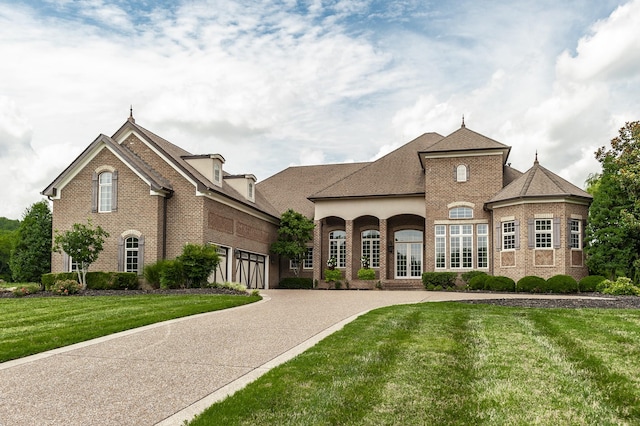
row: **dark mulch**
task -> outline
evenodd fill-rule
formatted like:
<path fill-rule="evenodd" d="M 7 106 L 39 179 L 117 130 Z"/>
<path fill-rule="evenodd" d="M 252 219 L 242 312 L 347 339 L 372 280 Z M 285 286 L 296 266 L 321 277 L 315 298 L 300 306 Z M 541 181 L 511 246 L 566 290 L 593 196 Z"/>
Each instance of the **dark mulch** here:
<path fill-rule="evenodd" d="M 247 294 L 235 290 L 224 288 L 190 288 L 192 289 L 139 290 L 86 290 L 74 295 L 68 296 L 63 296 L 46 291 L 44 291 L 28 295 L 22 297 L 30 298 L 35 297 L 69 297 L 92 296 L 120 296 L 139 295 L 160 294 L 171 295 L 194 294 L 226 294 L 230 295 L 243 294 Z M 0 292 L 0 298 L 10 298 L 15 297 L 12 292 Z"/>
<path fill-rule="evenodd" d="M 578 296 L 570 296 L 566 298 L 558 299 L 502 299 L 472 300 L 461 301 L 461 303 L 478 304 L 487 304 L 516 307 L 547 308 L 596 308 L 619 309 L 640 309 L 640 297 L 636 296 L 611 296 L 595 293 L 591 294 L 583 294 L 583 296 L 593 297 L 593 299 L 585 299 Z"/>

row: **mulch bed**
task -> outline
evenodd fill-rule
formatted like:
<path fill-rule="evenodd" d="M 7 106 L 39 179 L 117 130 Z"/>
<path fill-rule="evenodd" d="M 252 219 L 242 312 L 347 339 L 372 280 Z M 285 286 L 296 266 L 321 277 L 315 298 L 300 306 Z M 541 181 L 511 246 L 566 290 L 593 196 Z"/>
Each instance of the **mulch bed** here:
<path fill-rule="evenodd" d="M 171 295 L 194 294 L 226 294 L 230 295 L 243 294 L 247 294 L 235 290 L 224 288 L 192 288 L 192 289 L 138 290 L 86 290 L 74 295 L 67 296 L 63 296 L 46 291 L 44 291 L 24 296 L 21 298 L 46 297 L 63 297 L 106 296 L 121 296 L 138 295 L 161 294 Z M 0 298 L 11 298 L 15 297 L 12 292 L 5 292 L 0 292 Z"/>

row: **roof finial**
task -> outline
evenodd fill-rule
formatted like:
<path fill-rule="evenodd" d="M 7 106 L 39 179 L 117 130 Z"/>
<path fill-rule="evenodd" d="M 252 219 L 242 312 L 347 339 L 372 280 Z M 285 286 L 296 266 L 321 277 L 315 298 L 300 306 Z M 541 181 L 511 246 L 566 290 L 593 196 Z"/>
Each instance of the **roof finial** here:
<path fill-rule="evenodd" d="M 535 155 L 535 159 L 534 164 L 539 164 L 538 159 L 538 153 L 536 149 Z"/>
<path fill-rule="evenodd" d="M 133 116 L 133 109 L 131 104 L 130 107 L 130 115 L 128 119 L 128 121 L 135 123 L 135 120 Z"/>
<path fill-rule="evenodd" d="M 464 117 L 464 113 L 462 116 L 462 121 L 461 128 L 465 128 L 466 127 L 465 124 Z"/>

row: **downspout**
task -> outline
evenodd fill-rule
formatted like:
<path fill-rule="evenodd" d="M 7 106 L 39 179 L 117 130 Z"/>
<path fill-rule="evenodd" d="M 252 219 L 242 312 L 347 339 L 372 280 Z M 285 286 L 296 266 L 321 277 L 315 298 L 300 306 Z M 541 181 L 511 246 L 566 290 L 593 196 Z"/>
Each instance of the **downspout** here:
<path fill-rule="evenodd" d="M 168 200 L 172 197 L 173 193 L 171 191 L 167 196 L 163 197 L 163 213 L 162 246 L 162 260 L 166 259 L 167 251 L 167 222 Z"/>

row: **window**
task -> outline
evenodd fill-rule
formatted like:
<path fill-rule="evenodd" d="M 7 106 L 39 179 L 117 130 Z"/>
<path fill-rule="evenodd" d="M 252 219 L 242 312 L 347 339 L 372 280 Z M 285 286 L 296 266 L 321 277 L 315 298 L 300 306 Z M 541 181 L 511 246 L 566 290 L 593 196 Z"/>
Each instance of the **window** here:
<path fill-rule="evenodd" d="M 81 265 L 77 262 L 70 256 L 67 256 L 68 261 L 67 264 L 67 272 L 76 272 L 80 270 L 81 269 Z"/>
<path fill-rule="evenodd" d="M 219 178 L 221 177 L 220 175 L 221 169 L 220 171 L 220 166 L 218 163 L 214 163 L 214 179 L 215 183 L 220 183 L 221 179 Z"/>
<path fill-rule="evenodd" d="M 313 269 L 313 247 L 308 247 L 303 261 L 303 269 Z"/>
<path fill-rule="evenodd" d="M 362 257 L 366 256 L 369 260 L 369 266 L 372 268 L 379 268 L 380 264 L 380 235 L 379 231 L 375 230 L 366 230 L 368 231 L 363 231 L 361 235 L 362 239 Z"/>
<path fill-rule="evenodd" d="M 455 207 L 449 210 L 449 218 L 452 219 L 472 219 L 473 217 L 473 209 L 469 207 Z"/>
<path fill-rule="evenodd" d="M 446 225 L 436 225 L 435 228 L 435 266 L 436 268 L 441 269 L 446 268 Z"/>
<path fill-rule="evenodd" d="M 395 248 L 395 267 L 396 271 L 395 278 L 420 278 L 422 273 L 423 236 L 423 232 L 418 230 L 402 230 L 395 232 L 394 236 Z"/>
<path fill-rule="evenodd" d="M 329 258 L 336 258 L 336 268 L 346 268 L 346 231 L 333 231 L 329 233 Z"/>
<path fill-rule="evenodd" d="M 515 221 L 502 222 L 502 244 L 503 250 L 510 250 L 515 249 L 515 238 L 516 240 L 515 231 Z"/>
<path fill-rule="evenodd" d="M 573 249 L 580 249 L 582 245 L 581 244 L 582 235 L 581 228 L 581 221 L 576 219 L 571 219 L 569 224 L 570 230 L 570 234 L 569 247 Z"/>
<path fill-rule="evenodd" d="M 111 212 L 112 210 L 113 191 L 112 182 L 112 172 L 104 172 L 99 175 L 98 194 L 98 212 Z"/>
<path fill-rule="evenodd" d="M 249 199 L 253 199 L 254 197 L 254 187 L 252 182 L 249 182 L 248 185 L 248 197 Z"/>
<path fill-rule="evenodd" d="M 456 168 L 456 181 L 459 182 L 466 182 L 468 179 L 468 169 L 466 165 L 458 165 Z"/>
<path fill-rule="evenodd" d="M 535 248 L 552 248 L 552 219 L 535 219 Z"/>
<path fill-rule="evenodd" d="M 488 224 L 477 224 L 477 258 L 478 268 L 488 268 Z"/>
<path fill-rule="evenodd" d="M 139 239 L 135 237 L 130 237 L 125 239 L 125 272 L 130 272 L 139 273 Z"/>
<path fill-rule="evenodd" d="M 451 268 L 473 268 L 473 248 L 472 243 L 473 225 L 450 225 L 450 264 Z"/>

